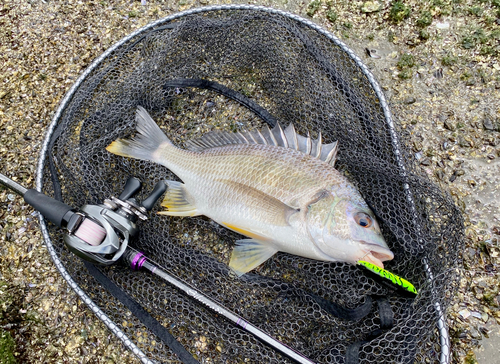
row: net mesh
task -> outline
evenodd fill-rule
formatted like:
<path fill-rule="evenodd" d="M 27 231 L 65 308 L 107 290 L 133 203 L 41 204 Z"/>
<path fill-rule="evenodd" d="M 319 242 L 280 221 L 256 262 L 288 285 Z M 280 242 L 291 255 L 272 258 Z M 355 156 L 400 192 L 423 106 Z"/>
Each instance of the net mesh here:
<path fill-rule="evenodd" d="M 438 363 L 441 350 L 437 322 L 440 308 L 446 311 L 457 282 L 456 268 L 463 232 L 461 216 L 450 199 L 421 174 L 404 142 L 398 145 L 393 137 L 402 130 L 390 127 L 379 98 L 368 77 L 345 50 L 330 38 L 301 21 L 282 14 L 245 9 L 231 10 L 226 9 L 190 14 L 162 22 L 122 44 L 89 73 L 63 112 L 53 133 L 44 165 L 44 193 L 59 196 L 71 206 L 100 203 L 106 198 L 119 195 L 128 177 L 135 176 L 145 184 L 137 199 L 142 200 L 158 181 L 178 179 L 167 168 L 149 162 L 127 159 L 110 154 L 105 149 L 113 140 L 134 134 L 136 106 L 143 106 L 177 146 L 214 129 L 234 131 L 261 128 L 265 123 L 256 113 L 232 98 L 207 88 L 164 86 L 180 79 L 208 80 L 216 82 L 250 99 L 266 110 L 285 126 L 293 122 L 298 133 L 315 137 L 321 131 L 325 142 L 340 141 L 336 167 L 355 183 L 363 196 L 376 213 L 386 240 L 396 257 L 385 268 L 411 281 L 420 291 L 415 300 L 396 295 L 350 264 L 321 262 L 279 253 L 256 270 L 237 279 L 228 274 L 227 265 L 234 242 L 241 237 L 204 217 L 183 218 L 159 216 L 153 210 L 148 221 L 140 224 L 141 236 L 132 245 L 176 276 L 286 344 L 300 351 L 317 363 L 344 363 L 347 347 L 360 342 L 359 363 Z M 292 361 L 147 272 L 134 272 L 121 265 L 100 268 L 102 272 L 144 307 L 182 343 L 201 363 L 284 363 Z M 116 299 L 100 287 L 78 258 L 64 248 L 61 231 L 49 225 L 49 233 L 59 258 L 74 280 L 150 359 L 165 363 L 178 362 L 176 356 Z M 382 330 L 376 305 L 363 319 L 355 321 L 337 318 L 321 305 L 318 297 L 349 309 L 365 304 L 368 296 L 388 296 L 394 315 L 394 327 Z M 378 329 L 379 336 L 370 337 Z"/>

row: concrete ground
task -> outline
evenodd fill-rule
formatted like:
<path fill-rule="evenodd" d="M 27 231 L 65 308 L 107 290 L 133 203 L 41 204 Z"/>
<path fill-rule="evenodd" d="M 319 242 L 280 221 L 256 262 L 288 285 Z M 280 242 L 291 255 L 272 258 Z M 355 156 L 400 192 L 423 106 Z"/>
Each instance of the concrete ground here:
<path fill-rule="evenodd" d="M 475 350 L 477 362 L 480 364 L 491 364 L 500 363 L 500 326 L 495 323 L 491 323 L 486 326 L 491 331 L 488 338 L 483 338 L 481 342 L 482 347 Z"/>
<path fill-rule="evenodd" d="M 500 39 L 500 2 L 496 0 L 392 0 L 359 1 L 335 0 L 264 0 L 249 2 L 287 10 L 318 23 L 337 36 L 356 52 L 370 68 L 380 83 L 398 120 L 409 133 L 416 157 L 422 165 L 422 171 L 451 195 L 464 213 L 466 224 L 466 244 L 460 269 L 462 281 L 455 303 L 447 315 L 453 346 L 452 363 L 500 364 L 499 296 L 500 170 L 500 71 L 498 43 Z M 0 156 L 0 171 L 28 187 L 34 187 L 35 168 L 45 131 L 61 99 L 84 69 L 107 48 L 127 34 L 152 21 L 189 8 L 227 2 L 223 0 L 142 0 L 92 0 L 88 1 L 4 0 L 0 6 Z M 0 188 L 0 325 L 13 335 L 17 346 L 14 354 L 19 362 L 63 363 L 139 363 L 70 290 L 51 262 L 32 212 L 21 199 Z M 380 58 L 369 57 L 366 49 L 379 51 Z M 404 64 L 400 62 L 403 55 L 415 62 Z"/>

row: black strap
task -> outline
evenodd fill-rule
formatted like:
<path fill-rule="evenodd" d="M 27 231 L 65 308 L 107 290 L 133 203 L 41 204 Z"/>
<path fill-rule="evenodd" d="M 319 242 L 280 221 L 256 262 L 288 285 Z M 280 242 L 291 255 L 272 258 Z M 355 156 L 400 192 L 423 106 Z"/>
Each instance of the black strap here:
<path fill-rule="evenodd" d="M 199 364 L 199 362 L 176 340 L 174 336 L 135 301 L 92 264 L 90 262 L 84 261 L 85 266 L 93 277 L 109 292 L 131 311 L 134 316 L 138 318 L 141 322 L 174 352 L 182 363 L 187 364 Z"/>
<path fill-rule="evenodd" d="M 163 88 L 185 88 L 190 87 L 210 90 L 214 91 L 235 101 L 236 101 L 251 111 L 268 124 L 269 126 L 274 127 L 278 120 L 265 109 L 255 102 L 242 94 L 230 89 L 223 85 L 216 82 L 203 79 L 176 79 L 168 81 L 164 84 Z"/>
<path fill-rule="evenodd" d="M 331 301 L 325 299 L 319 296 L 309 293 L 309 294 L 320 306 L 324 310 L 330 314 L 341 319 L 352 321 L 357 321 L 361 319 L 367 315 L 371 311 L 372 305 L 372 298 L 369 296 L 366 297 L 366 302 L 358 307 L 351 309 L 346 308 Z"/>
<path fill-rule="evenodd" d="M 388 330 L 393 327 L 394 321 L 394 317 L 392 309 L 387 297 L 379 296 L 376 299 L 378 306 L 379 315 L 380 321 L 380 328 L 368 334 L 365 340 L 361 340 L 352 344 L 347 347 L 346 351 L 345 360 L 345 364 L 359 364 L 359 351 L 362 346 L 381 335 Z"/>
<path fill-rule="evenodd" d="M 369 341 L 359 341 L 354 343 L 347 347 L 346 352 L 345 360 L 345 364 L 358 364 L 359 362 L 359 351 L 360 347 Z"/>
<path fill-rule="evenodd" d="M 394 323 L 394 316 L 392 308 L 387 297 L 378 297 L 377 300 L 379 312 L 380 322 L 380 328 L 383 329 L 389 329 L 393 327 Z"/>

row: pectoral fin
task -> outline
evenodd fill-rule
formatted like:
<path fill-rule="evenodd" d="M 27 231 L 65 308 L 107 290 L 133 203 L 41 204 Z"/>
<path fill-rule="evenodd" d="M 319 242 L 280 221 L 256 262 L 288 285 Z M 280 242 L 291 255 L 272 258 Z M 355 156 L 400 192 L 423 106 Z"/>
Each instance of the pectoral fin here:
<path fill-rule="evenodd" d="M 165 207 L 169 210 L 159 212 L 159 214 L 171 216 L 193 216 L 200 215 L 192 201 L 193 201 L 192 197 L 186 189 L 184 184 L 176 181 L 166 181 L 168 188 L 161 206 Z"/>
<path fill-rule="evenodd" d="M 275 254 L 277 251 L 270 243 L 253 239 L 236 240 L 236 245 L 233 250 L 229 266 L 235 273 L 238 277 L 257 267 Z"/>
<path fill-rule="evenodd" d="M 233 196 L 234 196 L 233 203 L 240 203 L 246 206 L 247 210 L 256 211 L 252 218 L 254 220 L 277 226 L 285 226 L 289 225 L 288 221 L 291 215 L 292 215 L 299 211 L 287 205 L 278 199 L 256 188 L 239 182 L 221 179 L 220 182 L 224 183 L 225 187 L 234 191 Z M 240 226 L 239 228 L 245 228 L 245 226 Z"/>

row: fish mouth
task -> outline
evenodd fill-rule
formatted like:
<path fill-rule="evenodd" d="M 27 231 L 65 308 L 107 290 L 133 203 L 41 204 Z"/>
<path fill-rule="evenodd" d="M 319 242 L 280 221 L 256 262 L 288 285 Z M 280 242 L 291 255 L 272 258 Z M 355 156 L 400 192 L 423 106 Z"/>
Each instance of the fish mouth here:
<path fill-rule="evenodd" d="M 382 269 L 384 269 L 383 261 L 393 260 L 394 254 L 387 248 L 378 245 L 370 244 L 366 244 L 367 252 L 364 256 L 357 260 L 361 260 L 366 261 L 377 266 Z"/>

